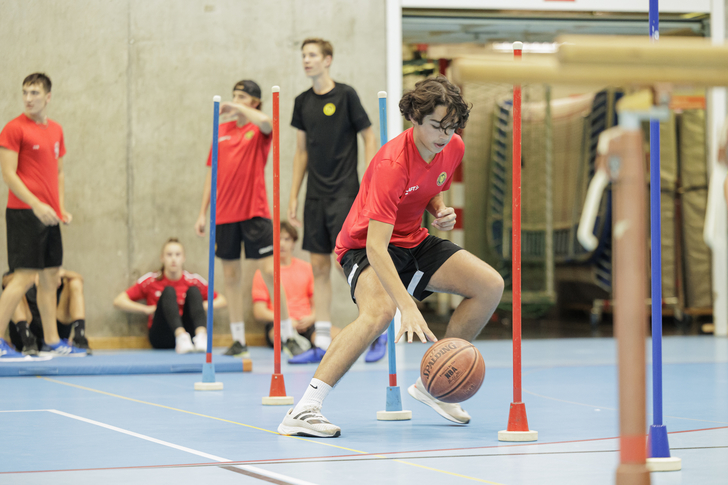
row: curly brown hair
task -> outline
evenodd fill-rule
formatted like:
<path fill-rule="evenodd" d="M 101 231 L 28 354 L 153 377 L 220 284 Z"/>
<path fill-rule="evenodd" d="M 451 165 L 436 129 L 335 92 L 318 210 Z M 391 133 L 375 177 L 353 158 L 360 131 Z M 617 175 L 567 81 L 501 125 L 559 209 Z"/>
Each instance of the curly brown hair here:
<path fill-rule="evenodd" d="M 426 79 L 416 83 L 415 89 L 404 94 L 399 104 L 401 114 L 411 122 L 421 124 L 424 118 L 434 112 L 437 106 L 441 105 L 447 107 L 447 114 L 441 121 L 441 127 L 448 129 L 463 129 L 467 123 L 472 105 L 467 103 L 462 97 L 459 88 L 453 84 L 443 75 Z"/>

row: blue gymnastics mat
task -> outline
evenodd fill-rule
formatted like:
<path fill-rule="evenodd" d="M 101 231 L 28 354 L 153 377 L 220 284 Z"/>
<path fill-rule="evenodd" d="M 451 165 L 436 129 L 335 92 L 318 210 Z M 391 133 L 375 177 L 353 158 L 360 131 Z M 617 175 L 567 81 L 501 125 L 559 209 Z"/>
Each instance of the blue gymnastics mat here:
<path fill-rule="evenodd" d="M 141 350 L 139 351 L 116 351 L 96 352 L 93 356 L 83 357 L 56 357 L 48 361 L 4 363 L 0 364 L 0 377 L 21 376 L 104 375 L 157 374 L 201 373 L 205 357 L 205 353 L 198 353 L 179 355 L 172 350 Z M 215 368 L 215 372 L 243 372 L 242 358 L 213 354 L 213 361 Z"/>

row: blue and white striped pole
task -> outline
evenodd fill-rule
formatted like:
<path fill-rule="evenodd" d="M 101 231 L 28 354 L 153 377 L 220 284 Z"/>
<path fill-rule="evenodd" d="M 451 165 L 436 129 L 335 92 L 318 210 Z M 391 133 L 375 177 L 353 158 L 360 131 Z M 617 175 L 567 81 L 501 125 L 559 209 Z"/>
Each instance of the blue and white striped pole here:
<path fill-rule="evenodd" d="M 412 415 L 411 411 L 403 410 L 402 406 L 401 393 L 400 388 L 397 383 L 395 337 L 395 325 L 393 319 L 388 326 L 387 334 L 389 377 L 389 386 L 387 387 L 386 402 L 386 411 L 377 411 L 377 419 L 390 421 L 399 420 L 407 420 L 411 419 Z M 387 94 L 384 90 L 378 93 L 379 103 L 380 141 L 382 147 L 388 142 L 387 128 Z"/>
<path fill-rule="evenodd" d="M 662 267 L 661 244 L 661 165 L 660 142 L 660 121 L 653 118 L 650 122 L 650 199 L 651 233 L 651 299 L 653 394 L 653 424 L 649 427 L 647 467 L 652 471 L 672 471 L 681 469 L 681 458 L 671 457 L 666 426 L 663 423 L 662 360 Z M 659 41 L 659 9 L 658 0 L 649 0 L 649 34 L 653 42 Z"/>
<path fill-rule="evenodd" d="M 217 181 L 218 159 L 218 136 L 220 104 L 221 97 L 217 95 L 213 97 L 214 112 L 213 117 L 213 133 L 211 157 L 210 215 L 209 261 L 208 272 L 208 286 L 207 333 L 207 345 L 206 360 L 203 366 L 202 382 L 195 383 L 195 390 L 223 390 L 223 383 L 216 382 L 214 366 L 212 359 L 213 314 L 215 260 L 216 216 Z"/>

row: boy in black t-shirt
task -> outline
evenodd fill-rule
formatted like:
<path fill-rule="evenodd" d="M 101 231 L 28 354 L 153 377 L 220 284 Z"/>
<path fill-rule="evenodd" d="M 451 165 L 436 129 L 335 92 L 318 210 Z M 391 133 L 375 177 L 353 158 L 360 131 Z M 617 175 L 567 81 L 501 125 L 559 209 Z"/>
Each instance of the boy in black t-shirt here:
<path fill-rule="evenodd" d="M 354 89 L 347 85 L 333 81 L 328 72 L 334 54 L 331 44 L 323 39 L 311 38 L 303 41 L 301 48 L 305 73 L 312 81 L 313 87 L 296 97 L 291 125 L 298 130 L 288 217 L 293 224 L 300 227 L 302 223 L 297 219 L 298 197 L 304 175 L 308 169 L 308 178 L 304 214 L 303 250 L 310 251 L 314 280 L 316 347 L 293 359 L 294 363 L 319 362 L 330 342 L 331 272 L 331 257 L 338 234 L 358 192 L 359 184 L 357 169 L 357 133 L 361 134 L 365 144 L 365 156 L 368 164 L 379 148 L 369 120 Z"/>

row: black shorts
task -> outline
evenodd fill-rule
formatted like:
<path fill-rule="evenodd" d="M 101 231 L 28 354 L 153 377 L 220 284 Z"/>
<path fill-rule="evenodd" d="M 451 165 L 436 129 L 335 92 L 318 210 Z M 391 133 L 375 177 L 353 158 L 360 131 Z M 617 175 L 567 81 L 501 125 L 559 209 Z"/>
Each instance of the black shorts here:
<path fill-rule="evenodd" d="M 11 272 L 17 269 L 36 269 L 41 270 L 46 268 L 61 267 L 63 259 L 63 250 L 60 225 L 46 226 L 37 218 L 31 209 L 14 209 L 6 208 L 7 243 L 9 268 Z"/>
<path fill-rule="evenodd" d="M 245 254 L 246 259 L 260 259 L 273 255 L 273 225 L 270 219 L 258 217 L 238 222 L 216 225 L 216 256 L 225 260 L 236 260 L 241 258 L 241 244 L 244 244 Z"/>
<path fill-rule="evenodd" d="M 313 199 L 306 199 L 304 207 L 304 228 L 302 249 L 316 254 L 330 254 L 335 249 L 336 239 L 356 197 L 347 197 L 345 198 Z"/>
<path fill-rule="evenodd" d="M 425 290 L 431 278 L 435 273 L 453 254 L 462 249 L 450 241 L 429 235 L 419 245 L 413 248 L 403 248 L 389 244 L 388 251 L 402 282 L 410 295 L 421 301 L 428 297 L 433 292 Z M 341 263 L 351 289 L 352 300 L 356 303 L 355 290 L 358 279 L 362 271 L 370 265 L 365 249 L 348 250 L 343 257 Z"/>

